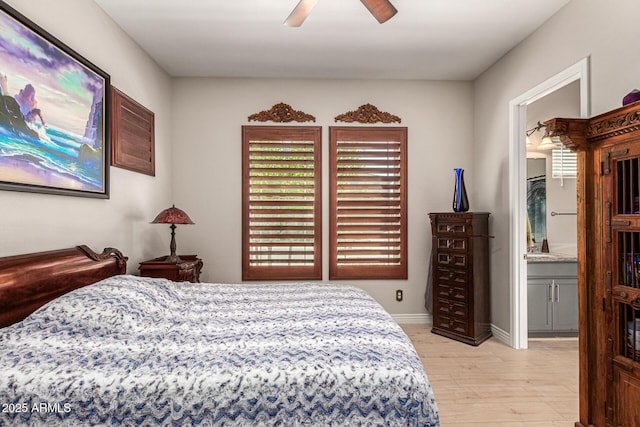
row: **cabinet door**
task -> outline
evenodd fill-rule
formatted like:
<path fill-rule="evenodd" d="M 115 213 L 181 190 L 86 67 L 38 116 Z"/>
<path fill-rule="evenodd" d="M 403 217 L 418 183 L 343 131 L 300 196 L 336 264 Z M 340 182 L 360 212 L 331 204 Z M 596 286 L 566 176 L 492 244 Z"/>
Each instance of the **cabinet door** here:
<path fill-rule="evenodd" d="M 607 353 L 608 379 L 612 379 L 609 389 L 608 402 L 614 401 L 613 411 L 606 411 L 611 426 L 640 426 L 640 411 L 637 406 L 640 395 L 640 337 L 638 331 L 640 327 L 640 155 L 640 146 L 637 142 L 630 144 L 619 144 L 607 148 L 604 154 L 605 175 L 603 181 L 603 213 L 605 221 L 605 243 L 610 253 L 609 262 L 612 269 L 608 272 L 612 277 L 610 285 L 611 303 L 607 306 L 608 314 L 607 338 L 610 343 Z M 605 174 L 607 165 L 610 164 L 609 175 Z"/>
<path fill-rule="evenodd" d="M 554 287 L 553 322 L 553 329 L 556 331 L 577 331 L 578 327 L 578 286 L 577 279 L 556 279 L 553 281 Z"/>
<path fill-rule="evenodd" d="M 528 329 L 533 332 L 552 331 L 552 301 L 553 293 L 551 283 L 551 279 L 528 279 Z"/>

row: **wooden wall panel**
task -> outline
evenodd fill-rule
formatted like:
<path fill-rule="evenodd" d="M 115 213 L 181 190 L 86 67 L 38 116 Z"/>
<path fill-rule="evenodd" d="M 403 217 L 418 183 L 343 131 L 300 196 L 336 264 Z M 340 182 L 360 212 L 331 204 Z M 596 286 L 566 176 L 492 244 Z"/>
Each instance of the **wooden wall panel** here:
<path fill-rule="evenodd" d="M 147 109 L 112 86 L 111 91 L 111 165 L 148 175 L 155 176 L 154 135 L 154 113 Z"/>

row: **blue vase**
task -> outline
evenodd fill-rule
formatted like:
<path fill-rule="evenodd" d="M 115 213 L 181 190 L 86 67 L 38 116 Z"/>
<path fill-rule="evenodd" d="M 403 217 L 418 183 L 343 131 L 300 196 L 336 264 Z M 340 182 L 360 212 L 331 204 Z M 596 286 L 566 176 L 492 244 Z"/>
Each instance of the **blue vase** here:
<path fill-rule="evenodd" d="M 459 168 L 454 169 L 456 176 L 452 206 L 454 212 L 465 212 L 469 210 L 469 205 L 464 182 L 464 170 Z"/>

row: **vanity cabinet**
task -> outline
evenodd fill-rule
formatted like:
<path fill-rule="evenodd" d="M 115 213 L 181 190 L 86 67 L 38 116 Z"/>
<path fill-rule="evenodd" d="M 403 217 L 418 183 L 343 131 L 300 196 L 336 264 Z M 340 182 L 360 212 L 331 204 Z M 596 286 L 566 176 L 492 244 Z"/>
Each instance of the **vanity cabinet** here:
<path fill-rule="evenodd" d="M 566 336 L 577 336 L 578 326 L 578 295 L 577 262 L 529 262 L 528 267 L 528 323 L 529 337 Z"/>
<path fill-rule="evenodd" d="M 488 213 L 431 213 L 432 242 L 433 322 L 432 332 L 472 345 L 478 345 L 491 336 L 490 317 L 489 276 Z"/>

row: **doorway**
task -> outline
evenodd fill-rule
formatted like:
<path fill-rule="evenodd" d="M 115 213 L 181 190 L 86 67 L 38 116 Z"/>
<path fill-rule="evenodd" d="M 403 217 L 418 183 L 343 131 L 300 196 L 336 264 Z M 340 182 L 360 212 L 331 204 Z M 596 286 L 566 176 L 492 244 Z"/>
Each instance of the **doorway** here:
<path fill-rule="evenodd" d="M 528 338 L 578 337 L 578 288 L 577 265 L 577 196 L 576 190 L 577 164 L 577 154 L 566 149 L 557 139 L 546 136 L 546 128 L 540 124 L 554 117 L 578 117 L 580 113 L 580 82 L 576 80 L 532 103 L 527 106 L 527 139 L 526 143 L 527 183 L 527 204 L 526 213 L 528 221 L 527 262 L 527 306 Z"/>
<path fill-rule="evenodd" d="M 527 280 L 527 196 L 526 137 L 527 129 L 527 110 L 530 105 L 574 82 L 579 82 L 579 101 L 580 117 L 585 118 L 589 117 L 588 70 L 588 58 L 584 58 L 574 65 L 561 72 L 516 98 L 510 102 L 510 172 L 509 176 L 510 184 L 510 239 L 511 249 L 510 272 L 511 294 L 511 347 L 518 349 L 526 349 L 528 345 L 528 313 Z"/>

